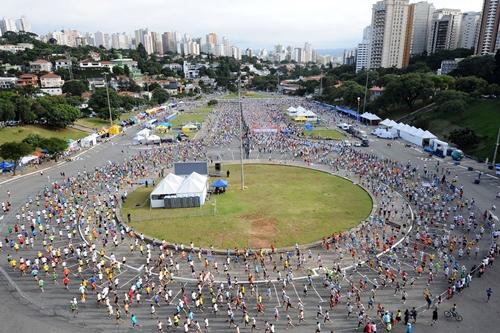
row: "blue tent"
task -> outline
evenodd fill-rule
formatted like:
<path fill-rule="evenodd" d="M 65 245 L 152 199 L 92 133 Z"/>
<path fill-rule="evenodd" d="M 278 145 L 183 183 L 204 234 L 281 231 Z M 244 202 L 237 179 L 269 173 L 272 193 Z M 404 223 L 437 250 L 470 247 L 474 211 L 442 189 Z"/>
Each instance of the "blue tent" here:
<path fill-rule="evenodd" d="M 216 181 L 212 183 L 212 187 L 219 188 L 226 188 L 228 186 L 228 182 L 227 181 L 222 179 L 220 179 L 216 180 Z"/>
<path fill-rule="evenodd" d="M 0 163 L 0 169 L 3 170 L 9 170 L 14 167 L 14 164 L 13 163 L 9 163 L 9 162 L 4 161 Z"/>
<path fill-rule="evenodd" d="M 313 130 L 313 126 L 312 124 L 308 122 L 308 123 L 305 124 L 304 127 L 305 130 L 309 131 Z"/>

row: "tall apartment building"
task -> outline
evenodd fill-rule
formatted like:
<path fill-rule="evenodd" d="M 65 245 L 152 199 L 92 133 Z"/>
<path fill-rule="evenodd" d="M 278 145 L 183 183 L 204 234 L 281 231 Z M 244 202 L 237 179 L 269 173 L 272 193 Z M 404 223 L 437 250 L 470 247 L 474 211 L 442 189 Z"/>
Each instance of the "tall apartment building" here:
<path fill-rule="evenodd" d="M 431 22 L 430 32 L 428 38 L 427 50 L 429 54 L 434 53 L 437 51 L 447 49 L 451 50 L 458 48 L 462 16 L 461 10 L 455 9 L 440 9 L 435 11 L 434 11 Z"/>
<path fill-rule="evenodd" d="M 366 69 L 370 68 L 370 48 L 371 30 L 371 26 L 367 26 L 363 31 L 363 38 L 362 42 L 358 44 L 357 50 L 356 63 L 356 72 Z"/>
<path fill-rule="evenodd" d="M 154 53 L 162 55 L 164 52 L 161 35 L 157 32 L 151 32 L 151 34 L 153 50 Z"/>
<path fill-rule="evenodd" d="M 479 33 L 481 18 L 481 12 L 465 12 L 462 16 L 461 28 L 460 29 L 459 48 L 463 48 L 470 49 L 474 48 L 477 43 Z"/>
<path fill-rule="evenodd" d="M 31 24 L 27 19 L 25 16 L 21 16 L 21 18 L 17 19 L 16 22 L 16 27 L 18 31 L 31 32 L 32 32 L 32 28 Z"/>
<path fill-rule="evenodd" d="M 98 47 L 102 46 L 107 49 L 111 48 L 110 47 L 110 39 L 109 34 L 98 31 L 94 34 L 95 42 L 95 46 Z"/>
<path fill-rule="evenodd" d="M 435 9 L 432 3 L 425 1 L 420 2 L 411 4 L 410 3 L 409 14 L 411 18 L 409 21 L 409 33 L 408 40 L 410 47 L 409 53 L 411 56 L 420 55 L 426 51 L 427 51 L 427 42 L 432 16 Z"/>
<path fill-rule="evenodd" d="M 342 60 L 343 65 L 356 65 L 357 49 L 355 48 L 352 49 L 348 49 L 344 50 L 343 57 L 343 62 Z"/>
<path fill-rule="evenodd" d="M 162 34 L 162 44 L 164 53 L 169 52 L 176 52 L 176 44 L 174 34 L 173 32 L 166 32 Z"/>
<path fill-rule="evenodd" d="M 0 29 L 2 34 L 4 34 L 8 31 L 15 32 L 19 31 L 17 29 L 15 20 L 14 20 L 10 18 L 6 18 L 4 17 L 0 22 Z"/>
<path fill-rule="evenodd" d="M 500 46 L 500 45 L 497 45 L 497 39 L 499 27 L 500 19 L 500 0 L 484 0 L 482 15 L 478 37 L 478 41 L 476 47 L 475 53 L 482 55 L 494 53 Z"/>
<path fill-rule="evenodd" d="M 404 61 L 404 54 L 406 42 L 408 25 L 409 4 L 409 0 L 382 0 L 373 5 L 372 14 L 372 33 L 370 42 L 371 46 L 370 55 L 370 68 L 391 67 L 401 68 L 405 66 Z"/>

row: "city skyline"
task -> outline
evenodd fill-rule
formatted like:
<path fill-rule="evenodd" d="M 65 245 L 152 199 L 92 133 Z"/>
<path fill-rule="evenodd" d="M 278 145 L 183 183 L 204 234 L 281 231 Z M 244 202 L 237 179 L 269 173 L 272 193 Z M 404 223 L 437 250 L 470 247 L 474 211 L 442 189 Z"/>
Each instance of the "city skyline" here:
<path fill-rule="evenodd" d="M 141 10 L 137 10 L 137 2 L 128 0 L 99 2 L 92 0 L 84 2 L 53 0 L 50 7 L 43 2 L 30 0 L 4 0 L 1 16 L 8 17 L 19 17 L 25 14 L 32 23 L 33 31 L 39 34 L 45 34 L 51 31 L 69 28 L 84 31 L 124 32 L 131 33 L 142 26 L 160 32 L 177 30 L 201 37 L 210 32 L 228 36 L 234 45 L 243 48 L 268 48 L 278 43 L 284 44 L 299 45 L 307 41 L 319 49 L 328 49 L 352 47 L 358 43 L 364 27 L 371 22 L 371 8 L 374 2 L 365 0 L 351 0 L 348 6 L 337 1 L 318 1 L 316 5 L 305 6 L 300 1 L 273 1 L 272 5 L 262 0 L 255 0 L 252 4 L 225 0 L 218 0 L 210 2 L 179 4 L 172 1 L 146 0 L 141 2 Z M 465 11 L 480 11 L 482 7 L 482 0 L 433 0 L 435 8 L 451 8 Z M 58 8 L 57 20 L 47 20 L 53 14 L 52 8 Z M 170 7 L 175 9 L 172 14 Z"/>

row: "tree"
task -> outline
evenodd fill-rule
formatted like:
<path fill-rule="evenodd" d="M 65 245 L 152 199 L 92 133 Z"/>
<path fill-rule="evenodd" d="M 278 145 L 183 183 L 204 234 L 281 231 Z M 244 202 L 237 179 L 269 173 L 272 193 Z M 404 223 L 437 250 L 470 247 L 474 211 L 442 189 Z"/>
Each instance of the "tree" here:
<path fill-rule="evenodd" d="M 412 110 L 416 101 L 419 100 L 427 100 L 432 96 L 434 85 L 428 74 L 416 73 L 400 75 L 398 79 L 390 80 L 385 88 L 384 94 L 384 98 L 397 103 L 405 103 L 411 111 Z"/>
<path fill-rule="evenodd" d="M 209 106 L 214 106 L 218 104 L 218 101 L 214 99 L 210 100 L 207 104 Z"/>
<path fill-rule="evenodd" d="M 71 124 L 75 121 L 80 117 L 80 110 L 77 108 L 68 104 L 55 104 L 46 110 L 45 118 L 48 126 L 60 128 L 64 128 Z"/>
<path fill-rule="evenodd" d="M 479 143 L 480 139 L 471 128 L 460 128 L 459 129 L 453 130 L 449 135 L 449 137 L 450 141 L 456 144 L 461 148 L 464 149 L 469 148 Z"/>
<path fill-rule="evenodd" d="M 130 69 L 128 65 L 124 65 L 124 74 L 128 77 L 130 77 Z"/>
<path fill-rule="evenodd" d="M 439 112 L 446 113 L 460 113 L 465 111 L 467 105 L 465 101 L 460 99 L 456 99 L 458 100 L 450 100 L 443 103 L 439 105 L 437 109 Z"/>
<path fill-rule="evenodd" d="M 109 119 L 109 114 L 107 97 L 106 88 L 98 88 L 93 94 L 89 101 L 89 107 L 95 112 L 103 119 Z M 112 111 L 112 116 L 117 118 L 118 114 L 117 108 L 120 107 L 120 98 L 117 93 L 113 90 L 109 88 L 109 100 Z"/>
<path fill-rule="evenodd" d="M 37 119 L 37 115 L 32 111 L 32 100 L 29 99 L 23 96 L 18 96 L 15 102 L 17 107 L 16 110 L 16 118 L 23 123 L 32 123 Z"/>
<path fill-rule="evenodd" d="M 483 56 L 470 57 L 465 59 L 459 62 L 456 69 L 450 74 L 454 76 L 462 77 L 471 76 L 475 76 L 481 78 L 485 80 L 489 83 L 493 83 L 495 80 L 495 73 L 496 65 L 495 58 L 491 55 L 487 55 Z"/>
<path fill-rule="evenodd" d="M 30 145 L 33 149 L 40 148 L 41 148 L 42 141 L 44 140 L 40 135 L 36 134 L 29 134 L 27 137 L 22 140 L 22 142 L 24 142 Z"/>
<path fill-rule="evenodd" d="M 34 149 L 28 143 L 22 142 L 8 142 L 0 145 L 0 155 L 3 159 L 12 161 L 14 164 L 13 173 L 15 174 L 17 166 L 21 158 L 31 153 Z"/>
<path fill-rule="evenodd" d="M 68 146 L 66 141 L 62 139 L 56 137 L 52 137 L 47 139 L 43 139 L 40 144 L 41 148 L 46 149 L 50 155 L 52 155 L 55 160 L 57 160 L 57 159 L 60 154 L 66 150 L 67 146 Z"/>
<path fill-rule="evenodd" d="M 0 120 L 3 121 L 15 120 L 16 116 L 16 108 L 15 104 L 11 101 L 7 99 L 0 99 Z"/>
<path fill-rule="evenodd" d="M 118 66 L 114 66 L 112 70 L 112 73 L 116 76 L 124 75 L 125 74 L 124 70 L 120 67 Z"/>
<path fill-rule="evenodd" d="M 464 92 L 451 89 L 444 91 L 438 92 L 434 98 L 434 102 L 438 105 L 442 104 L 449 101 L 457 100 L 461 100 L 465 102 L 468 102 L 469 96 L 468 94 Z"/>
<path fill-rule="evenodd" d="M 474 76 L 468 76 L 464 77 L 461 77 L 456 80 L 455 85 L 456 90 L 462 91 L 470 94 L 474 96 L 478 96 L 482 94 L 488 86 L 488 82 L 481 78 Z"/>
<path fill-rule="evenodd" d="M 62 88 L 63 93 L 69 94 L 73 96 L 81 96 L 84 92 L 88 90 L 87 86 L 83 81 L 79 80 L 71 80 L 65 82 Z"/>
<path fill-rule="evenodd" d="M 158 104 L 162 104 L 166 102 L 168 100 L 169 96 L 167 92 L 163 88 L 159 87 L 159 88 L 154 89 L 152 93 L 152 99 Z"/>

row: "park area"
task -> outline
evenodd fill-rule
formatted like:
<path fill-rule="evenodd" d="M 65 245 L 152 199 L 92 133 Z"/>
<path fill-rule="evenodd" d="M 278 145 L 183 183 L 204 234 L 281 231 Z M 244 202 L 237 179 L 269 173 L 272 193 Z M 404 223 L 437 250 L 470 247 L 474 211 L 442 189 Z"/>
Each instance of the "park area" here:
<path fill-rule="evenodd" d="M 180 127 L 189 123 L 200 123 L 204 122 L 209 113 L 213 110 L 213 106 L 205 106 L 203 107 L 199 107 L 192 110 L 188 110 L 180 112 L 178 112 L 176 117 L 171 121 L 173 127 Z"/>
<path fill-rule="evenodd" d="M 56 137 L 65 140 L 70 139 L 77 140 L 83 138 L 89 134 L 86 132 L 71 128 L 59 129 L 52 129 L 34 125 L 24 125 L 26 126 L 6 127 L 0 129 L 0 145 L 10 141 L 20 142 L 30 134 L 35 134 L 39 135 L 44 138 Z"/>
<path fill-rule="evenodd" d="M 324 172 L 298 167 L 255 164 L 245 165 L 245 190 L 241 192 L 240 173 L 240 165 L 231 165 L 224 168 L 223 174 L 230 170 L 229 188 L 224 194 L 214 195 L 200 208 L 170 209 L 149 209 L 149 195 L 154 187 L 141 187 L 131 193 L 122 208 L 122 217 L 125 222 L 127 214 L 131 214 L 131 225 L 136 230 L 152 237 L 174 243 L 188 244 L 192 242 L 197 246 L 213 246 L 220 249 L 249 247 L 253 248 L 268 247 L 284 247 L 315 242 L 333 233 L 347 230 L 355 226 L 368 217 L 372 207 L 371 196 L 360 187 L 345 179 Z"/>
<path fill-rule="evenodd" d="M 331 140 L 341 140 L 345 139 L 345 135 L 339 131 L 338 131 L 334 129 L 319 128 L 311 130 L 306 130 L 304 131 L 304 135 L 308 138 L 312 139 Z"/>
<path fill-rule="evenodd" d="M 257 98 L 272 98 L 277 97 L 273 95 L 268 93 L 262 92 L 247 91 L 241 93 L 241 97 L 244 98 L 250 98 L 248 99 Z M 221 98 L 226 99 L 238 99 L 238 93 L 231 92 Z"/>

